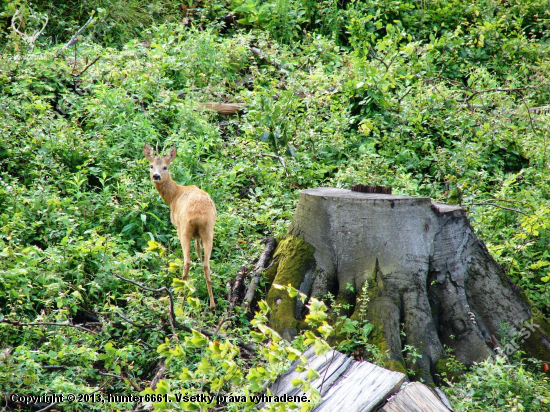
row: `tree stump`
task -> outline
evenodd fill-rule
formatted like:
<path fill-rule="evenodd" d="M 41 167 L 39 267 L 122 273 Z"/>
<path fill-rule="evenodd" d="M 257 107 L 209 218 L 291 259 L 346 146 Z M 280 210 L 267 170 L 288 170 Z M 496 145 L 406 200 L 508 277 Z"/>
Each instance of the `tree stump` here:
<path fill-rule="evenodd" d="M 499 350 L 509 355 L 521 348 L 529 355 L 546 361 L 550 361 L 550 325 L 539 311 L 531 307 L 527 300 L 491 256 L 482 241 L 477 238 L 462 207 L 432 202 L 428 197 L 412 197 L 387 194 L 353 192 L 345 189 L 319 188 L 302 191 L 287 238 L 280 243 L 266 275 L 268 282 L 294 286 L 307 295 L 322 298 L 329 292 L 336 297 L 336 301 L 352 305 L 348 315 L 358 318 L 356 299 L 366 282 L 369 299 L 367 317 L 375 326 L 373 340 L 381 350 L 388 351 L 390 359 L 386 366 L 395 370 L 415 369 L 421 377 L 430 383 L 439 369 L 445 366 L 445 345 L 452 349 L 458 360 L 467 365 L 495 355 L 495 347 L 503 336 L 502 325 L 507 324 L 510 332 L 515 333 L 512 347 L 506 346 Z M 271 288 L 266 299 L 273 311 L 269 322 L 287 339 L 291 340 L 304 325 L 303 320 L 307 310 L 300 301 L 275 288 Z M 422 356 L 414 362 L 402 354 L 406 345 L 413 345 Z"/>

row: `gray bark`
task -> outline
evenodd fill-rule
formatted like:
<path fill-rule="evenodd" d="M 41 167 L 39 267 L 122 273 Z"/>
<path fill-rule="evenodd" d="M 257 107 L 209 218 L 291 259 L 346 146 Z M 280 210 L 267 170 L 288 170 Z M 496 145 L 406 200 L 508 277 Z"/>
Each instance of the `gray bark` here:
<path fill-rule="evenodd" d="M 301 281 L 300 290 L 310 296 L 323 297 L 328 291 L 337 296 L 337 300 L 355 303 L 356 295 L 349 292 L 349 283 L 357 293 L 368 282 L 370 300 L 368 306 L 370 320 L 377 326 L 392 360 L 419 370 L 420 376 L 429 381 L 435 372 L 437 362 L 445 356 L 443 345 L 448 345 L 460 361 L 468 365 L 494 355 L 490 337 L 502 338 L 501 324 L 506 323 L 512 332 L 523 331 L 525 321 L 532 319 L 531 308 L 508 277 L 490 255 L 482 241 L 478 240 L 462 207 L 432 202 L 429 198 L 359 193 L 343 189 L 319 188 L 305 190 L 301 194 L 290 230 L 290 235 L 301 238 L 315 249 L 313 262 Z M 536 356 L 550 359 L 549 331 L 546 325 L 538 325 L 537 333 L 533 335 Z M 422 356 L 414 367 L 403 355 L 404 345 L 413 345 Z M 303 318 L 304 308 L 296 305 L 296 319 Z"/>

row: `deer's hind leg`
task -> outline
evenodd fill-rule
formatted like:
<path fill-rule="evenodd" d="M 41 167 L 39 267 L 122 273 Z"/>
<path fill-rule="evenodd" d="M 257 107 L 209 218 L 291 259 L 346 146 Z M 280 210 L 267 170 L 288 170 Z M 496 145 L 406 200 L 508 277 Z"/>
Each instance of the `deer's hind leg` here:
<path fill-rule="evenodd" d="M 195 246 L 196 252 L 198 256 L 199 262 L 202 262 L 201 249 L 200 239 L 198 238 L 196 238 L 195 241 Z"/>
<path fill-rule="evenodd" d="M 183 253 L 184 260 L 182 280 L 184 280 L 187 278 L 189 271 L 191 262 L 190 253 L 190 249 L 191 235 L 187 231 L 178 229 L 178 235 L 181 245 Z"/>
<path fill-rule="evenodd" d="M 209 295 L 210 305 L 211 310 L 216 307 L 215 303 L 212 290 L 212 285 L 210 273 L 210 265 L 209 263 L 211 255 L 213 244 L 213 234 L 207 233 L 203 233 L 202 241 L 204 249 L 204 256 L 203 267 Z"/>

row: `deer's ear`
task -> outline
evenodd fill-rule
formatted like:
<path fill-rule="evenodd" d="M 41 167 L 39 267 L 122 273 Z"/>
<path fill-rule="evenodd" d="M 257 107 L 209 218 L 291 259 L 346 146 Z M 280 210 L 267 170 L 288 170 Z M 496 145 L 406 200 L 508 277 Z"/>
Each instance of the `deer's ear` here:
<path fill-rule="evenodd" d="M 166 157 L 166 159 L 169 165 L 176 157 L 177 151 L 177 150 L 175 146 L 173 147 L 172 147 Z"/>
<path fill-rule="evenodd" d="M 150 145 L 146 143 L 145 145 L 144 152 L 145 158 L 151 162 L 153 161 L 155 156 L 154 155 L 153 149 Z"/>

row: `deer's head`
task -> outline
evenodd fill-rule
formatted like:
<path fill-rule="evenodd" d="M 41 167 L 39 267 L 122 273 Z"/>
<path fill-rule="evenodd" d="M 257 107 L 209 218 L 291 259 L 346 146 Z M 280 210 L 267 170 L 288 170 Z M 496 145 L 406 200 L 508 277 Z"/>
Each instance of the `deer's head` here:
<path fill-rule="evenodd" d="M 172 147 L 169 151 L 166 157 L 164 157 L 162 152 L 159 156 L 158 151 L 155 153 L 150 145 L 146 143 L 144 153 L 146 158 L 150 163 L 150 176 L 153 182 L 160 183 L 170 179 L 170 174 L 168 170 L 169 166 L 176 157 L 176 147 Z"/>

